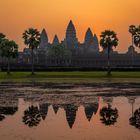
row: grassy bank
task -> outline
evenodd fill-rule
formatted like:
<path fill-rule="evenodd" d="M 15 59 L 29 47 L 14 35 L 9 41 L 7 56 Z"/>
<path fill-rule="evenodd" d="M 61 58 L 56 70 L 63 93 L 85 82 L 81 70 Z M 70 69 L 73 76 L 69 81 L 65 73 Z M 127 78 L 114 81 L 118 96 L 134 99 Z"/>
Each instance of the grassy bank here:
<path fill-rule="evenodd" d="M 31 75 L 31 72 L 13 72 L 9 75 L 6 75 L 8 74 L 4 72 L 0 72 L 0 79 L 14 79 L 29 78 L 140 78 L 140 72 L 112 72 L 112 75 L 109 77 L 107 76 L 106 72 L 36 72 L 35 75 Z"/>

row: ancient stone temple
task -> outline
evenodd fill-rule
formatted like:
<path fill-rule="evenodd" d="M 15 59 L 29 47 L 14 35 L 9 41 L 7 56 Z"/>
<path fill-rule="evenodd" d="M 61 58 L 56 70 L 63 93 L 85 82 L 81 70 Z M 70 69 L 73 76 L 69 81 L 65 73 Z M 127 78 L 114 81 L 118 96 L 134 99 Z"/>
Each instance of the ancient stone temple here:
<path fill-rule="evenodd" d="M 48 36 L 45 29 L 43 29 L 41 35 L 41 41 L 39 47 L 43 49 L 44 48 L 48 46 Z"/>
<path fill-rule="evenodd" d="M 72 22 L 73 21 L 70 21 L 67 28 L 66 33 L 66 37 L 64 41 L 66 46 L 66 47 L 71 48 L 76 48 L 77 44 L 78 44 L 78 40 L 76 36 L 76 30 Z"/>
<path fill-rule="evenodd" d="M 57 36 L 58 35 L 55 35 L 53 40 L 52 45 L 54 45 L 55 46 L 60 44 L 59 40 Z"/>
<path fill-rule="evenodd" d="M 85 33 L 85 37 L 83 43 L 79 42 L 76 33 L 76 29 L 71 19 L 66 29 L 65 35 L 64 39 L 60 41 L 57 35 L 54 35 L 53 41 L 50 44 L 47 33 L 45 29 L 42 30 L 41 34 L 41 38 L 39 47 L 35 50 L 34 49 L 35 59 L 35 65 L 41 69 L 45 69 L 49 67 L 76 67 L 80 68 L 84 67 L 85 68 L 90 67 L 99 69 L 101 68 L 102 69 L 106 68 L 107 64 L 107 52 L 106 50 L 100 51 L 99 47 L 99 43 L 97 35 L 94 33 L 92 31 L 89 27 Z M 111 67 L 115 68 L 119 68 L 136 67 L 134 68 L 140 67 L 140 54 L 136 51 L 135 50 L 134 46 L 130 46 L 128 49 L 128 52 L 124 53 L 119 53 L 115 51 L 112 48 L 111 53 L 111 57 L 110 59 Z M 11 63 L 17 65 L 17 64 L 22 66 L 26 65 L 28 69 L 31 64 L 31 50 L 25 47 L 24 51 L 19 53 L 19 57 L 15 60 L 11 60 Z M 4 59 L 3 64 L 3 65 L 6 64 Z M 0 59 L 0 63 L 2 63 L 1 60 L 3 59 Z"/>

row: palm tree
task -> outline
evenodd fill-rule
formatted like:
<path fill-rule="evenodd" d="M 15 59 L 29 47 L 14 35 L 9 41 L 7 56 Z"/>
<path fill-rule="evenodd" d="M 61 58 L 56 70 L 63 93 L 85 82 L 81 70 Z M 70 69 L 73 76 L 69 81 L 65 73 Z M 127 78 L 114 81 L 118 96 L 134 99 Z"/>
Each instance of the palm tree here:
<path fill-rule="evenodd" d="M 129 28 L 129 33 L 131 33 L 132 39 L 132 47 L 134 47 L 134 37 L 136 33 L 137 28 L 136 27 L 135 25 L 130 25 Z M 132 67 L 133 65 L 134 54 L 133 49 L 132 50 Z"/>
<path fill-rule="evenodd" d="M 140 27 L 139 25 L 136 29 L 136 32 L 134 36 L 134 42 L 135 46 L 139 47 L 140 49 Z"/>
<path fill-rule="evenodd" d="M 30 50 L 31 48 L 32 62 L 31 60 L 32 64 L 32 76 L 34 73 L 34 49 L 38 47 L 40 42 L 40 34 L 38 30 L 33 28 L 29 28 L 28 30 L 24 30 L 26 31 L 24 32 L 22 37 L 23 37 L 25 45 L 29 46 Z"/>
<path fill-rule="evenodd" d="M 16 58 L 18 55 L 18 46 L 14 41 L 10 41 L 7 39 L 6 39 L 2 41 L 0 48 L 1 52 L 1 56 L 4 57 L 6 57 L 8 61 L 7 61 L 8 63 L 7 66 L 8 64 L 7 69 L 7 74 L 10 74 L 10 59 L 12 58 Z"/>
<path fill-rule="evenodd" d="M 110 64 L 110 52 L 112 48 L 117 46 L 118 44 L 118 40 L 117 35 L 114 31 L 106 30 L 105 31 L 101 33 L 100 38 L 101 36 L 100 45 L 104 48 L 102 49 L 107 49 L 108 57 L 108 75 L 112 74 L 111 73 Z"/>
<path fill-rule="evenodd" d="M 6 36 L 2 33 L 0 33 L 0 48 L 1 48 L 1 44 L 3 40 L 4 40 Z M 1 54 L 1 49 L 0 51 Z"/>
<path fill-rule="evenodd" d="M 5 39 L 6 36 L 2 33 L 0 33 L 0 44 L 4 38 Z"/>
<path fill-rule="evenodd" d="M 132 37 L 132 47 L 134 44 L 134 36 L 136 33 L 136 31 L 137 29 L 135 25 L 130 25 L 129 28 L 129 32 L 131 33 Z"/>

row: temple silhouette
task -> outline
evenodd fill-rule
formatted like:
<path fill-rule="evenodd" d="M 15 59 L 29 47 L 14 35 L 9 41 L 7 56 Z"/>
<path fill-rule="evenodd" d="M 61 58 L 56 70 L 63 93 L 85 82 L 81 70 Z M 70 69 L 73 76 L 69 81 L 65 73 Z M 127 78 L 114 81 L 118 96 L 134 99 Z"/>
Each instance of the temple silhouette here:
<path fill-rule="evenodd" d="M 78 37 L 77 39 L 76 29 L 72 21 L 71 19 L 66 30 L 65 37 L 61 42 L 56 34 L 53 40 L 50 44 L 48 37 L 48 35 L 45 29 L 42 30 L 41 35 L 40 44 L 38 48 L 34 50 L 35 60 L 35 68 L 38 69 L 46 69 L 50 67 L 86 67 L 99 68 L 103 69 L 107 67 L 107 51 L 106 49 L 100 50 L 99 47 L 99 41 L 96 34 L 92 32 L 90 28 L 87 29 L 83 43 L 79 42 Z M 136 67 L 136 68 L 140 67 L 140 53 L 136 52 L 134 46 L 130 46 L 127 52 L 125 53 L 120 53 L 112 49 L 111 52 L 111 58 L 110 63 L 112 68 L 128 68 L 133 66 L 133 68 Z M 28 48 L 24 48 L 23 52 L 19 52 L 19 54 L 18 58 L 14 59 L 11 60 L 12 66 L 11 64 L 11 69 L 20 69 L 22 70 L 31 69 L 31 50 Z M 7 63 L 6 64 L 7 58 L 2 58 L 4 59 L 0 59 L 0 64 L 1 62 L 2 69 L 6 69 Z"/>

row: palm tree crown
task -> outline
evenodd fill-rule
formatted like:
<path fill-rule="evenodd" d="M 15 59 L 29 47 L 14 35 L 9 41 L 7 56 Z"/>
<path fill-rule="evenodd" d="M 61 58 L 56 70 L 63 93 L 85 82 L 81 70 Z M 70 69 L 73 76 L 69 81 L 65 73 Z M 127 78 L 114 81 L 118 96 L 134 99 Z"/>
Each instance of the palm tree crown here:
<path fill-rule="evenodd" d="M 100 38 L 101 36 L 100 44 L 104 49 L 108 48 L 112 49 L 110 48 L 115 47 L 118 45 L 118 39 L 116 33 L 114 31 L 106 30 L 105 31 L 101 33 Z"/>
<path fill-rule="evenodd" d="M 140 47 L 140 26 L 138 26 L 138 28 L 136 30 L 134 37 L 134 44 L 138 47 Z"/>
<path fill-rule="evenodd" d="M 1 55 L 5 57 L 10 58 L 10 57 L 15 58 L 18 54 L 18 46 L 14 41 L 10 41 L 7 39 L 5 39 L 1 44 Z"/>
<path fill-rule="evenodd" d="M 0 42 L 4 39 L 5 39 L 6 36 L 2 33 L 0 33 Z"/>
<path fill-rule="evenodd" d="M 40 34 L 38 30 L 36 29 L 30 28 L 23 33 L 23 37 L 25 45 L 28 45 L 30 49 L 32 49 L 37 48 L 40 42 Z"/>
<path fill-rule="evenodd" d="M 129 31 L 132 35 L 133 37 L 135 34 L 137 29 L 135 25 L 130 25 L 129 27 Z"/>

